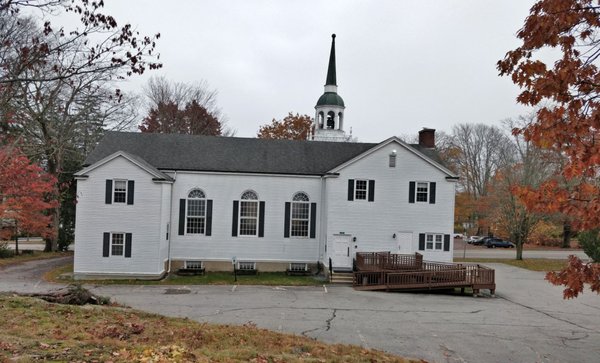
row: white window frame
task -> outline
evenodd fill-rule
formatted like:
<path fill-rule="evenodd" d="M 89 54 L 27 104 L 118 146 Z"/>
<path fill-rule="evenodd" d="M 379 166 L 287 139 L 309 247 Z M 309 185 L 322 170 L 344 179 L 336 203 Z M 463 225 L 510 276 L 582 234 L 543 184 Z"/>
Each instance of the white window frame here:
<path fill-rule="evenodd" d="M 113 203 L 120 204 L 127 204 L 128 194 L 128 180 L 126 179 L 113 179 L 113 186 L 112 197 Z M 125 184 L 125 193 L 124 191 L 125 196 L 124 201 L 117 201 L 116 198 L 117 188 L 116 190 L 117 182 L 124 182 Z M 123 191 L 119 191 L 120 194 Z"/>
<path fill-rule="evenodd" d="M 110 232 L 110 251 L 109 256 L 112 257 L 123 257 L 125 256 L 125 252 L 126 234 L 125 232 Z M 122 243 L 117 245 L 120 245 L 122 249 L 120 254 L 113 254 L 115 244 L 114 243 L 114 236 L 116 235 L 121 235 L 122 237 Z"/>
<path fill-rule="evenodd" d="M 242 195 L 239 201 L 238 216 L 238 236 L 243 237 L 258 237 L 259 228 L 260 220 L 260 200 L 257 193 L 251 190 L 246 190 Z M 242 234 L 242 219 L 248 220 L 253 219 L 256 221 L 254 234 Z M 243 203 L 252 203 L 256 205 L 256 216 L 254 217 L 242 216 Z M 256 198 L 245 198 L 245 196 L 251 196 L 250 192 Z"/>
<path fill-rule="evenodd" d="M 306 263 L 298 263 L 294 262 L 289 264 L 289 271 L 296 272 L 304 272 L 308 271 L 308 264 Z"/>
<path fill-rule="evenodd" d="M 430 190 L 431 190 L 430 186 L 430 182 L 420 181 L 416 181 L 415 184 L 415 203 L 427 203 L 429 202 L 430 194 Z M 426 184 L 427 188 L 426 196 L 426 200 L 423 201 L 419 200 L 418 201 L 419 189 L 419 184 Z"/>
<path fill-rule="evenodd" d="M 310 199 L 307 193 L 302 192 L 298 192 L 294 194 L 294 195 L 290 204 L 290 217 L 289 232 L 290 238 L 307 239 L 310 237 L 310 225 L 311 217 Z M 293 223 L 295 221 L 306 221 L 307 225 L 306 231 L 306 235 L 294 235 L 293 230 L 294 232 Z M 294 218 L 294 212 L 293 214 L 295 204 L 305 206 L 307 209 L 307 218 Z M 307 198 L 304 200 L 299 200 L 302 196 Z"/>
<path fill-rule="evenodd" d="M 248 261 L 238 261 L 237 264 L 236 269 L 242 271 L 255 271 L 256 269 L 256 262 Z M 250 267 L 251 268 L 246 268 L 246 267 Z M 244 268 L 241 267 L 243 266 Z"/>
<path fill-rule="evenodd" d="M 369 181 L 371 180 L 365 179 L 355 179 L 354 184 L 354 200 L 357 201 L 368 201 L 369 191 Z M 361 182 L 365 181 L 365 190 L 364 188 L 365 193 L 364 198 L 359 198 L 358 195 L 358 190 L 359 192 L 358 186 L 358 182 L 360 181 Z M 362 188 L 361 191 L 363 190 Z"/>
<path fill-rule="evenodd" d="M 207 204 L 207 200 L 206 195 L 203 190 L 198 188 L 195 188 L 189 191 L 186 201 L 185 222 L 185 235 L 205 235 L 206 231 Z M 203 216 L 190 216 L 189 213 L 190 204 L 190 200 L 200 201 L 204 201 L 204 212 Z M 189 218 L 196 218 L 204 220 L 204 227 L 202 232 L 188 232 L 188 222 Z M 191 194 L 196 191 L 202 192 L 203 197 L 190 197 Z"/>
<path fill-rule="evenodd" d="M 197 260 L 185 260 L 184 263 L 184 268 L 187 269 L 198 270 L 202 270 L 204 267 L 203 261 Z"/>
<path fill-rule="evenodd" d="M 438 233 L 426 233 L 425 236 L 425 250 L 428 251 L 443 251 L 444 241 L 444 234 Z M 431 249 L 429 246 L 430 242 L 431 244 Z"/>

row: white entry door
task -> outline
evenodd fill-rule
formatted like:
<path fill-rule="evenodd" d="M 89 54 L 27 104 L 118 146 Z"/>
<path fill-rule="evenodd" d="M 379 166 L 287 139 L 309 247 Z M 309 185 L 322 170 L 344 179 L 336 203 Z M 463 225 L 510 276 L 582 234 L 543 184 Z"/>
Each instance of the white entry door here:
<path fill-rule="evenodd" d="M 351 247 L 352 240 L 352 236 L 348 235 L 333 235 L 333 249 L 332 264 L 334 269 L 352 269 L 353 251 Z"/>
<path fill-rule="evenodd" d="M 412 254 L 413 252 L 412 244 L 413 240 L 413 233 L 411 232 L 396 232 L 396 241 L 398 249 L 398 253 L 403 254 Z"/>

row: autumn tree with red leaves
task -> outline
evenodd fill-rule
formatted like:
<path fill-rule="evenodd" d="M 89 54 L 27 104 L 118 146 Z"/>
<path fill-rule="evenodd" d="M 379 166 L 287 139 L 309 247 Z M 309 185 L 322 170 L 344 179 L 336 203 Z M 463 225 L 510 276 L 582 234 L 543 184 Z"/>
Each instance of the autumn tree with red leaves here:
<path fill-rule="evenodd" d="M 28 158 L 13 147 L 3 146 L 0 150 L 0 221 L 4 222 L 4 228 L 0 228 L 0 239 L 7 239 L 14 234 L 14 227 L 18 225 L 18 231 L 33 234 L 38 234 L 44 237 L 48 237 L 53 233 L 52 222 L 52 215 L 47 212 L 56 207 L 58 202 L 54 199 L 56 179 L 43 171 L 41 167 L 30 162 Z"/>
<path fill-rule="evenodd" d="M 290 112 L 283 120 L 279 120 L 273 119 L 271 123 L 266 125 L 261 126 L 256 137 L 266 139 L 277 139 L 300 140 L 306 140 L 310 132 L 313 123 L 313 119 L 307 115 L 294 114 Z"/>
<path fill-rule="evenodd" d="M 600 0 L 539 0 L 532 8 L 517 36 L 522 40 L 522 45 L 508 52 L 503 60 L 498 61 L 499 75 L 508 75 L 522 90 L 517 99 L 520 104 L 539 107 L 535 121 L 526 127 L 512 130 L 539 146 L 565 156 L 566 160 L 559 176 L 549 179 L 536 188 L 520 188 L 517 192 L 529 209 L 551 213 L 559 212 L 571 217 L 575 228 L 590 229 L 600 226 L 600 121 L 600 72 L 598 68 L 598 58 L 600 54 Z M 559 274 L 550 274 L 546 277 L 553 283 L 572 287 L 572 290 L 565 290 L 565 298 L 572 297 L 583 291 L 583 284 L 570 285 L 570 281 L 580 280 L 590 282 L 589 276 L 600 276 L 600 269 L 593 265 L 583 268 L 578 258 L 570 258 L 568 267 Z M 544 58 L 558 53 L 557 59 L 545 60 L 539 56 L 541 50 L 551 49 L 555 52 L 544 53 Z M 600 284 L 591 284 L 592 291 L 600 292 Z"/>
<path fill-rule="evenodd" d="M 221 123 L 206 108 L 194 101 L 186 105 L 184 109 L 180 109 L 177 104 L 172 102 L 166 103 L 159 103 L 157 107 L 152 109 L 139 127 L 140 131 L 148 133 L 174 133 L 196 135 L 220 136 L 222 132 Z"/>

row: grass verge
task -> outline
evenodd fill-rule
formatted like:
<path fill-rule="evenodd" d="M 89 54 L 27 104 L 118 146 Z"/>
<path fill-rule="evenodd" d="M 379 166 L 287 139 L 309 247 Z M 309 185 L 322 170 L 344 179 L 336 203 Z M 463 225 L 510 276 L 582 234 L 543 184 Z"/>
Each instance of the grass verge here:
<path fill-rule="evenodd" d="M 526 259 L 520 260 L 512 259 L 490 258 L 455 258 L 454 263 L 467 262 L 472 263 L 476 262 L 487 263 L 502 263 L 534 271 L 542 271 L 546 272 L 551 271 L 557 271 L 563 269 L 568 261 L 559 259 Z"/>
<path fill-rule="evenodd" d="M 47 303 L 38 299 L 0 295 L 0 315 L 2 319 L 0 333 L 0 360 L 23 362 L 36 361 L 102 361 L 125 362 L 335 362 L 421 362 L 355 346 L 337 344 L 329 345 L 312 339 L 294 335 L 277 333 L 258 328 L 252 322 L 241 326 L 219 325 L 193 322 L 187 319 L 170 318 L 123 308 L 91 306 L 82 307 Z"/>
<path fill-rule="evenodd" d="M 69 256 L 73 254 L 73 252 L 49 252 L 33 251 L 33 253 L 23 254 L 6 258 L 0 258 L 0 267 L 4 267 L 12 265 L 18 264 L 29 261 L 46 259 Z"/>
<path fill-rule="evenodd" d="M 79 283 L 89 283 L 99 285 L 108 285 L 112 284 L 123 285 L 191 285 L 256 285 L 279 286 L 318 286 L 327 283 L 312 276 L 289 276 L 282 272 L 263 272 L 256 275 L 242 275 L 237 277 L 237 282 L 234 282 L 234 275 L 230 272 L 208 272 L 202 276 L 180 276 L 173 274 L 162 280 L 157 281 L 130 279 L 88 280 L 78 280 Z M 57 268 L 48 272 L 44 275 L 44 279 L 51 282 L 68 283 L 74 281 L 70 278 L 67 279 L 60 277 L 73 272 L 73 265 L 69 264 Z"/>

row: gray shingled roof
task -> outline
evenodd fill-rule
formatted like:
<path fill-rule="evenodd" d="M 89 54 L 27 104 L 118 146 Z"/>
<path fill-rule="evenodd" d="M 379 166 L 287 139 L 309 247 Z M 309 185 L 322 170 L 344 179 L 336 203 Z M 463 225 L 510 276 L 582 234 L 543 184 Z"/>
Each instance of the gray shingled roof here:
<path fill-rule="evenodd" d="M 272 140 L 252 138 L 222 137 L 170 134 L 137 133 L 133 132 L 107 132 L 98 145 L 88 156 L 84 163 L 86 167 L 118 151 L 123 151 L 141 158 L 159 170 L 185 170 L 202 171 L 310 175 L 322 175 L 339 165 L 359 155 L 377 145 L 372 143 L 319 142 L 313 141 Z M 438 162 L 437 153 L 411 145 L 416 149 Z"/>

